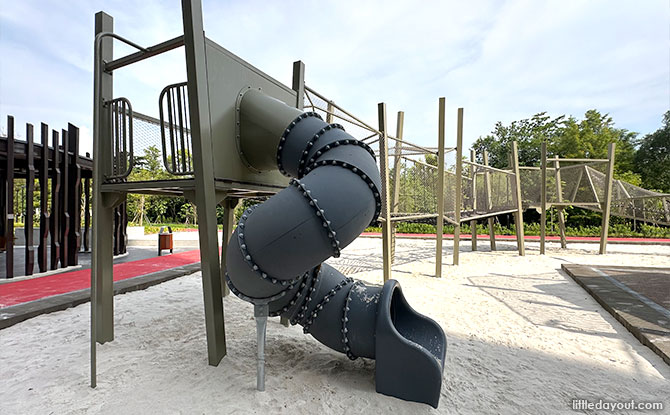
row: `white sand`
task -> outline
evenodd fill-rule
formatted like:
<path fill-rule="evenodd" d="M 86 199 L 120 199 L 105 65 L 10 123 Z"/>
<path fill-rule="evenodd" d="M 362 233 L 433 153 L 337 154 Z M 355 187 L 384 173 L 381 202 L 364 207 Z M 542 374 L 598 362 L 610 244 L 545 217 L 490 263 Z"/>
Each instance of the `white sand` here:
<path fill-rule="evenodd" d="M 99 347 L 98 388 L 89 389 L 89 304 L 42 316 L 0 331 L 0 414 L 96 413 L 115 414 L 181 413 L 302 414 L 335 413 L 394 414 L 449 413 L 571 413 L 571 399 L 583 398 L 625 401 L 663 401 L 670 411 L 670 367 L 636 339 L 594 301 L 586 292 L 558 269 L 563 262 L 659 266 L 670 266 L 670 247 L 610 245 L 608 256 L 596 256 L 597 244 L 573 244 L 567 251 L 550 244 L 546 256 L 538 256 L 537 244 L 528 244 L 527 257 L 517 257 L 513 243 L 498 243 L 500 251 L 469 253 L 469 242 L 464 243 L 460 267 L 446 265 L 441 280 L 429 276 L 434 272 L 433 241 L 398 240 L 398 260 L 393 273 L 413 307 L 437 320 L 445 330 L 449 343 L 439 410 L 377 394 L 374 388 L 374 361 L 359 359 L 353 362 L 302 334 L 300 327 L 283 328 L 275 318 L 268 325 L 266 393 L 255 392 L 255 326 L 250 305 L 232 296 L 225 299 L 228 354 L 218 367 L 207 366 L 201 284 L 198 273 L 140 291 L 116 297 L 116 341 Z M 345 250 L 341 259 L 329 261 L 351 275 L 375 283 L 381 283 L 380 239 L 360 239 Z M 451 262 L 449 249 L 445 248 L 445 263 Z"/>

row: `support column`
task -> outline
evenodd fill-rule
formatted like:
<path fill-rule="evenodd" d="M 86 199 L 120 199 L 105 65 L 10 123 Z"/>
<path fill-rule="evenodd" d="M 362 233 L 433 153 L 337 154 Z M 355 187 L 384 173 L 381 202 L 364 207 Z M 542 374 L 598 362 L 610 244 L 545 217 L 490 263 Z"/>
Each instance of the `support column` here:
<path fill-rule="evenodd" d="M 51 270 L 57 270 L 60 259 L 60 216 L 61 212 L 60 205 L 60 187 L 61 183 L 60 164 L 59 135 L 57 131 L 53 130 L 52 135 L 52 145 L 53 149 L 52 170 L 51 205 L 51 245 L 50 266 Z"/>
<path fill-rule="evenodd" d="M 5 235 L 6 239 L 6 278 L 14 278 L 14 213 L 14 159 L 15 155 L 14 146 L 14 118 L 8 115 L 7 120 L 7 172 L 6 176 L 7 184 L 6 188 L 7 196 L 7 214 L 6 231 Z"/>
<path fill-rule="evenodd" d="M 565 217 L 563 209 L 563 206 L 557 206 L 557 214 L 558 218 L 561 248 L 566 248 L 567 244 L 566 238 L 565 223 Z M 558 156 L 554 156 L 554 160 L 555 177 L 556 183 L 557 200 L 560 204 L 563 202 L 561 177 L 560 165 L 558 160 Z"/>
<path fill-rule="evenodd" d="M 235 198 L 227 198 L 222 201 L 223 211 L 223 223 L 220 266 L 221 283 L 223 288 L 222 294 L 224 297 L 229 295 L 230 292 L 228 286 L 225 281 L 226 263 L 226 255 L 229 241 L 234 229 L 234 210 L 239 200 Z"/>
<path fill-rule="evenodd" d="M 79 157 L 79 129 L 71 124 L 67 124 L 69 145 L 68 152 L 72 153 L 69 166 L 70 174 L 70 197 L 68 200 L 68 210 L 70 213 L 70 233 L 67 240 L 68 248 L 68 256 L 67 261 L 68 265 L 76 265 L 79 261 L 79 250 L 81 247 L 81 169 Z"/>
<path fill-rule="evenodd" d="M 524 226 L 523 225 L 523 204 L 521 191 L 519 161 L 517 141 L 512 141 L 512 152 L 511 156 L 513 172 L 514 172 L 515 187 L 514 191 L 516 207 L 515 216 L 515 224 L 517 241 L 519 253 L 520 256 L 525 256 Z"/>
<path fill-rule="evenodd" d="M 91 347 L 92 371 L 92 386 L 95 387 L 95 342 L 102 343 L 114 340 L 113 301 L 113 235 L 114 211 L 113 207 L 105 203 L 105 195 L 100 191 L 106 175 L 111 173 L 111 121 L 103 102 L 113 100 L 113 80 L 112 73 L 104 72 L 101 67 L 103 61 L 113 60 L 113 44 L 111 36 L 100 39 L 101 45 L 94 63 L 94 104 L 93 185 L 93 236 L 91 276 L 92 319 L 92 329 L 93 335 Z M 113 32 L 113 18 L 102 11 L 95 15 L 95 33 Z M 65 252 L 66 246 L 61 240 L 61 263 L 67 256 Z M 64 155 L 67 151 L 68 145 L 63 136 Z M 66 183 L 64 169 L 61 183 Z M 65 193 L 65 188 L 60 188 L 61 194 Z M 67 226 L 64 219 L 62 225 Z"/>
<path fill-rule="evenodd" d="M 402 146 L 404 123 L 404 112 L 399 110 L 397 117 L 396 140 L 394 148 L 394 159 L 393 182 L 393 187 L 391 207 L 391 212 L 394 213 L 398 212 L 400 185 L 400 165 L 402 150 Z M 394 262 L 396 242 L 396 226 L 392 222 L 391 231 L 392 238 L 391 245 L 391 263 Z"/>
<path fill-rule="evenodd" d="M 304 85 L 305 73 L 305 64 L 301 61 L 295 61 L 293 65 L 292 89 L 296 92 L 296 108 L 302 110 L 304 107 L 304 93 L 305 89 Z"/>
<path fill-rule="evenodd" d="M 492 206 L 491 185 L 490 172 L 487 170 L 484 177 L 485 181 L 486 199 L 487 208 L 489 212 L 492 211 L 493 205 Z M 490 246 L 491 251 L 496 251 L 495 233 L 494 224 L 494 217 L 490 216 L 487 219 L 489 228 Z M 485 166 L 489 166 L 488 155 L 486 150 L 484 150 L 483 155 L 483 163 Z"/>
<path fill-rule="evenodd" d="M 541 210 L 540 229 L 540 254 L 543 255 L 545 254 L 546 232 L 546 225 L 547 191 L 546 181 L 547 159 L 547 152 L 546 141 L 541 142 L 541 197 L 540 206 Z"/>
<path fill-rule="evenodd" d="M 215 189 L 208 89 L 204 30 L 203 25 L 202 6 L 200 1 L 182 0 L 182 5 L 189 105 L 189 110 L 191 123 L 195 186 L 195 196 L 200 234 L 199 236 L 207 343 L 209 364 L 216 366 L 226 354 L 226 345 L 218 244 L 217 235 L 216 207 L 217 203 Z"/>
<path fill-rule="evenodd" d="M 62 130 L 63 154 L 61 162 L 61 172 L 62 184 L 60 194 L 60 200 L 62 216 L 60 240 L 61 250 L 61 254 L 60 263 L 62 268 L 68 267 L 69 257 L 69 246 L 68 242 L 69 238 L 71 222 L 71 207 L 72 203 L 70 191 L 70 167 L 69 169 L 70 158 L 68 150 L 70 146 L 69 143 L 69 132 L 66 130 Z"/>
<path fill-rule="evenodd" d="M 329 124 L 333 123 L 334 117 L 333 115 L 334 111 L 334 105 L 333 101 L 328 101 L 327 106 L 326 122 Z"/>
<path fill-rule="evenodd" d="M 386 107 L 385 103 L 378 103 L 378 118 L 380 135 L 379 144 L 379 149 L 380 153 L 379 157 L 382 189 L 381 193 L 382 203 L 381 213 L 384 218 L 382 225 L 383 259 L 383 278 L 384 282 L 389 281 L 391 274 L 391 227 L 392 227 L 390 210 L 389 189 L 388 149 Z"/>
<path fill-rule="evenodd" d="M 33 275 L 35 253 L 33 243 L 34 243 L 33 236 L 34 196 L 34 182 L 35 178 L 34 157 L 34 149 L 33 124 L 27 124 L 26 129 L 26 199 L 24 228 L 25 242 L 25 275 Z"/>
<path fill-rule="evenodd" d="M 438 143 L 437 166 L 437 207 L 436 230 L 436 267 L 435 276 L 439 278 L 442 276 L 443 238 L 444 212 L 445 209 L 444 202 L 445 160 L 445 123 L 446 101 L 444 97 L 439 98 L 438 119 Z"/>
<path fill-rule="evenodd" d="M 38 263 L 40 272 L 45 272 L 48 270 L 47 261 L 47 249 L 49 230 L 49 224 L 50 218 L 48 210 L 48 202 L 49 196 L 48 191 L 49 163 L 49 149 L 48 145 L 49 127 L 45 123 L 41 123 L 41 144 L 42 146 L 39 173 L 40 195 L 40 237 L 38 251 Z"/>
<path fill-rule="evenodd" d="M 454 207 L 454 215 L 455 221 L 453 245 L 453 265 L 459 265 L 460 233 L 460 225 L 462 202 L 462 165 L 463 149 L 462 145 L 463 141 L 463 108 L 458 108 L 457 119 L 457 135 L 456 158 L 455 184 Z"/>
<path fill-rule="evenodd" d="M 615 156 L 615 143 L 610 143 L 608 149 L 608 158 L 609 160 L 606 175 L 606 183 L 604 199 L 605 200 L 601 202 L 602 216 L 600 250 L 600 254 L 606 254 L 608 231 L 611 206 L 613 175 Z"/>
<path fill-rule="evenodd" d="M 473 215 L 477 213 L 477 204 L 476 181 L 476 167 L 472 164 L 470 166 L 471 192 L 472 194 L 471 199 Z M 477 232 L 476 228 L 477 220 L 470 220 L 471 236 L 471 247 L 472 251 L 477 251 Z M 470 161 L 474 163 L 476 160 L 475 150 L 470 150 Z"/>
<path fill-rule="evenodd" d="M 90 206 L 91 202 L 90 193 L 91 181 L 88 177 L 84 181 L 84 222 L 83 241 L 84 251 L 89 253 L 90 249 Z M 90 156 L 87 152 L 87 157 L 90 158 Z"/>
<path fill-rule="evenodd" d="M 69 184 L 69 193 L 68 195 L 70 211 L 70 218 L 68 239 L 66 242 L 68 246 L 68 252 L 67 265 L 72 266 L 78 264 L 78 255 L 81 243 L 81 196 L 80 192 L 81 182 L 81 171 L 79 153 L 79 129 L 72 124 L 68 124 L 68 136 L 69 146 L 68 151 L 71 155 L 70 162 L 68 166 L 70 183 Z"/>
<path fill-rule="evenodd" d="M 8 209 L 7 208 L 7 186 L 6 171 L 0 167 L 0 252 L 2 252 L 2 249 L 6 249 L 7 220 Z"/>

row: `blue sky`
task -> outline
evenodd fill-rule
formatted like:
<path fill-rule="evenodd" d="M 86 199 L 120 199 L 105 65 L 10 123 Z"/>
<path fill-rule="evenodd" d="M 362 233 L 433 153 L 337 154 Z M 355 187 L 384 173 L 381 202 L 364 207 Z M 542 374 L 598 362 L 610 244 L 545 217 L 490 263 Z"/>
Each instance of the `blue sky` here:
<path fill-rule="evenodd" d="M 670 2 L 666 0 L 624 1 L 620 0 L 504 1 L 330 1 L 308 2 L 286 1 L 203 1 L 206 36 L 290 86 L 293 60 L 305 61 L 307 84 L 374 125 L 377 102 L 386 101 L 393 125 L 396 110 L 405 110 L 405 137 L 423 145 L 436 145 L 438 96 L 447 97 L 447 145 L 454 145 L 456 107 L 465 107 L 465 145 L 490 132 L 497 121 L 508 123 L 546 110 L 553 116 L 564 114 L 580 117 L 592 107 L 611 115 L 619 127 L 646 134 L 659 128 L 663 113 L 670 108 Z M 102 9 L 115 17 L 115 31 L 147 47 L 182 33 L 180 1 L 148 1 L 25 0 L 2 2 L 0 13 L 0 127 L 5 132 L 7 113 L 16 116 L 18 134 L 24 135 L 25 123 L 46 121 L 54 128 L 64 128 L 68 120 L 81 127 L 82 151 L 91 150 L 93 14 Z M 119 71 L 115 76 L 115 96 L 127 96 L 137 111 L 157 116 L 159 91 L 167 84 L 186 80 L 182 48 L 165 55 Z M 116 45 L 116 58 L 133 51 Z"/>

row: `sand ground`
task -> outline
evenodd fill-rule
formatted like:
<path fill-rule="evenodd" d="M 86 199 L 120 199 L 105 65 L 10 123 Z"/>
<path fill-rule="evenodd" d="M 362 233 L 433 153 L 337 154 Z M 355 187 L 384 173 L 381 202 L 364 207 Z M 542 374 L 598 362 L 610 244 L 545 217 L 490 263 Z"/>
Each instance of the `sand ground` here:
<path fill-rule="evenodd" d="M 549 243 L 546 256 L 538 256 L 538 244 L 527 243 L 527 257 L 518 257 L 512 243 L 498 243 L 498 252 L 488 252 L 488 244 L 480 243 L 483 251 L 469 252 L 469 242 L 463 243 L 460 267 L 445 265 L 442 278 L 434 278 L 434 240 L 399 240 L 393 278 L 398 279 L 411 306 L 439 322 L 447 335 L 448 347 L 439 409 L 377 394 L 374 388 L 374 360 L 360 359 L 354 361 L 321 345 L 297 327 L 283 328 L 275 318 L 268 323 L 266 392 L 255 392 L 255 325 L 251 305 L 231 296 L 224 299 L 228 354 L 218 367 L 207 366 L 201 282 L 198 273 L 115 298 L 116 340 L 98 347 L 98 388 L 89 389 L 89 304 L 38 317 L 0 331 L 0 414 L 143 414 L 147 413 L 266 414 L 370 414 L 493 413 L 516 414 L 575 413 L 571 408 L 572 399 L 623 401 L 665 401 L 665 411 L 670 411 L 670 367 L 636 339 L 560 269 L 561 262 L 670 267 L 670 246 L 609 245 L 609 255 L 597 255 L 597 244 L 572 244 L 564 251 Z M 359 239 L 344 250 L 341 258 L 328 261 L 352 277 L 379 284 L 382 280 L 381 239 Z M 451 262 L 451 242 L 445 242 L 444 261 Z"/>

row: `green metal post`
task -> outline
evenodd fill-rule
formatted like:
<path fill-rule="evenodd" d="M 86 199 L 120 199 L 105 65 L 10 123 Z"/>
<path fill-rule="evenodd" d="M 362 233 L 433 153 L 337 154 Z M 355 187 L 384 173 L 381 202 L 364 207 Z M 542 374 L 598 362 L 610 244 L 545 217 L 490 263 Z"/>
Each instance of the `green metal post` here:
<path fill-rule="evenodd" d="M 491 211 L 493 207 L 492 202 L 491 180 L 489 171 L 487 170 L 485 174 L 485 178 L 486 200 L 488 210 Z M 489 216 L 487 220 L 488 220 L 489 233 L 490 239 L 490 247 L 491 251 L 496 251 L 495 235 L 494 222 L 494 217 Z M 483 155 L 483 163 L 486 167 L 489 165 L 488 154 L 486 150 L 484 150 Z"/>
<path fill-rule="evenodd" d="M 188 86 L 189 109 L 191 124 L 195 187 L 195 195 L 199 227 L 199 236 L 208 355 L 209 364 L 216 366 L 226 354 L 226 347 L 219 257 L 217 237 L 216 207 L 217 203 L 215 189 L 207 76 L 205 42 L 201 4 L 200 0 L 182 0 L 185 51 Z"/>
<path fill-rule="evenodd" d="M 610 143 L 608 149 L 608 157 L 609 161 L 606 176 L 606 183 L 604 199 L 601 203 L 602 209 L 602 222 L 601 229 L 600 254 L 606 254 L 608 231 L 611 206 L 613 175 L 615 156 L 615 143 Z"/>
<path fill-rule="evenodd" d="M 391 221 L 389 191 L 388 147 L 387 132 L 387 128 L 386 107 L 385 103 L 378 103 L 378 118 L 380 135 L 379 144 L 380 155 L 379 155 L 382 186 L 382 215 L 385 219 L 382 223 L 383 263 L 383 278 L 384 282 L 389 281 L 391 274 Z"/>
<path fill-rule="evenodd" d="M 561 248 L 566 248 L 567 245 L 565 227 L 565 217 L 563 209 L 561 205 L 557 209 L 559 228 Z M 556 156 L 554 158 L 555 177 L 556 183 L 557 200 L 559 203 L 563 203 L 562 186 L 560 166 L 558 159 L 560 157 Z"/>
<path fill-rule="evenodd" d="M 393 190 L 391 206 L 391 213 L 397 213 L 399 206 L 400 176 L 402 146 L 404 123 L 404 112 L 399 110 L 397 117 L 396 140 L 394 148 L 394 159 L 393 182 Z M 394 260 L 396 243 L 396 229 L 395 224 L 392 223 L 391 230 L 392 239 L 391 244 L 391 264 Z"/>
<path fill-rule="evenodd" d="M 438 150 L 437 161 L 438 165 L 437 188 L 437 207 L 436 230 L 436 267 L 435 276 L 439 278 L 442 274 L 443 227 L 444 221 L 444 191 L 445 169 L 445 121 L 446 101 L 444 97 L 439 98 L 438 119 Z"/>
<path fill-rule="evenodd" d="M 229 295 L 229 288 L 225 281 L 226 261 L 226 254 L 229 243 L 229 241 L 234 229 L 234 210 L 239 201 L 235 198 L 227 198 L 222 201 L 224 222 L 223 226 L 221 250 L 220 267 L 221 284 L 223 288 L 222 295 L 225 296 Z"/>
<path fill-rule="evenodd" d="M 103 343 L 114 340 L 113 301 L 113 207 L 105 204 L 101 188 L 105 175 L 111 172 L 111 159 L 105 155 L 112 154 L 110 117 L 106 116 L 104 102 L 113 99 L 113 73 L 104 72 L 101 67 L 104 61 L 110 61 L 114 55 L 112 37 L 98 38 L 101 33 L 113 32 L 113 17 L 103 12 L 98 12 L 95 16 L 95 28 L 96 38 L 94 58 L 94 98 L 93 109 L 94 113 L 93 162 L 93 191 L 92 214 L 93 238 L 91 276 L 91 387 L 96 387 L 96 342 Z"/>
<path fill-rule="evenodd" d="M 462 146 L 463 140 L 463 108 L 459 108 L 457 118 L 457 139 L 456 158 L 455 185 L 454 220 L 455 224 L 453 242 L 453 265 L 459 265 L 460 233 L 461 209 L 462 205 L 462 164 L 463 150 Z"/>
<path fill-rule="evenodd" d="M 540 229 L 540 254 L 544 256 L 545 252 L 546 226 L 547 192 L 546 180 L 547 162 L 547 152 L 546 141 L 541 142 L 541 197 L 540 206 L 541 210 Z"/>
<path fill-rule="evenodd" d="M 515 224 L 518 248 L 520 256 L 525 256 L 524 226 L 523 223 L 523 208 L 520 179 L 520 174 L 518 152 L 518 146 L 516 141 L 512 141 L 512 151 L 511 158 L 514 175 L 515 185 L 515 193 L 514 191 L 516 205 L 515 220 Z"/>
<path fill-rule="evenodd" d="M 473 214 L 476 215 L 477 207 L 476 179 L 476 168 L 472 163 L 470 167 L 471 187 L 472 195 L 471 199 Z M 470 220 L 471 236 L 471 247 L 472 251 L 477 251 L 477 232 L 476 228 L 477 220 Z M 476 160 L 475 150 L 470 150 L 470 160 L 473 164 Z"/>

